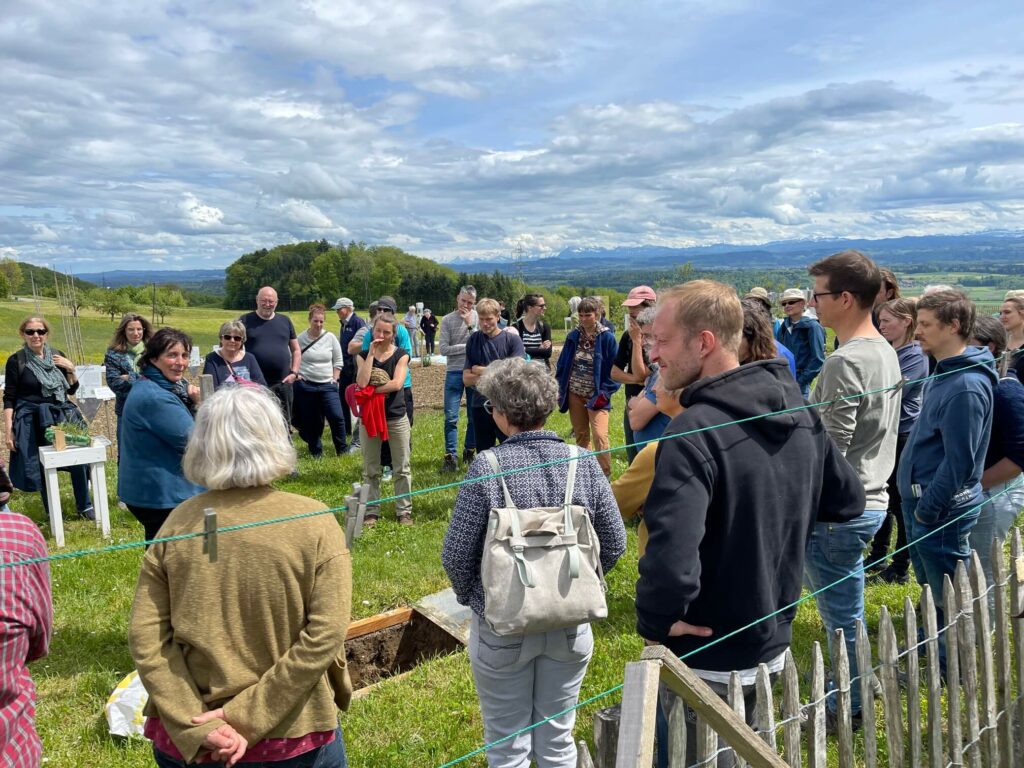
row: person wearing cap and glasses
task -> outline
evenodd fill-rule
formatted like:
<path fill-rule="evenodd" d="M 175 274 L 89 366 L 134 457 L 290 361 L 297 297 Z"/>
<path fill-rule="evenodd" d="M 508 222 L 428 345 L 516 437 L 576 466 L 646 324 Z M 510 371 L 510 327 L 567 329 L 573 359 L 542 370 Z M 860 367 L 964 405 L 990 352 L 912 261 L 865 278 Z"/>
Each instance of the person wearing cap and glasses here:
<path fill-rule="evenodd" d="M 339 342 L 341 346 L 343 359 L 343 367 L 338 382 L 341 405 L 346 434 L 353 435 L 353 445 L 358 441 L 352 428 L 352 418 L 351 411 L 344 395 L 346 388 L 355 381 L 356 371 L 356 364 L 355 357 L 349 350 L 349 346 L 359 329 L 365 327 L 365 321 L 356 314 L 353 301 L 346 297 L 341 297 L 332 305 L 332 310 L 336 311 L 340 323 Z"/>
<path fill-rule="evenodd" d="M 622 306 L 627 309 L 626 328 L 620 339 L 611 371 L 611 379 L 625 386 L 626 403 L 641 393 L 650 371 L 650 365 L 641 340 L 640 326 L 636 322 L 638 316 L 644 309 L 655 306 L 657 295 L 650 286 L 642 285 L 632 288 Z M 627 462 L 631 463 L 641 448 L 631 447 L 635 440 L 629 421 L 629 410 L 627 406 L 623 415 L 623 426 L 626 445 Z"/>
<path fill-rule="evenodd" d="M 793 288 L 784 290 L 780 302 L 786 317 L 776 333 L 776 339 L 793 353 L 796 361 L 797 373 L 797 382 L 805 399 L 809 396 L 811 384 L 817 376 L 825 360 L 825 332 L 818 320 L 804 314 L 806 307 L 806 298 L 802 289 Z"/>

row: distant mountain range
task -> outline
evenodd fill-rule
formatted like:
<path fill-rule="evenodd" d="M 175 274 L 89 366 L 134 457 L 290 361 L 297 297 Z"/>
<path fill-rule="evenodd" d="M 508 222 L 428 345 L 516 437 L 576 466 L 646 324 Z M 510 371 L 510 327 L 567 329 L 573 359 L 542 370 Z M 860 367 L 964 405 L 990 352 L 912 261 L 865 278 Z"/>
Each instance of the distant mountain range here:
<path fill-rule="evenodd" d="M 958 272 L 975 263 L 1024 263 L 1024 231 L 992 231 L 977 234 L 921 236 L 880 239 L 827 239 L 780 241 L 751 246 L 724 244 L 679 248 L 645 245 L 604 248 L 568 247 L 552 257 L 525 259 L 520 267 L 527 282 L 540 283 L 555 281 L 597 283 L 623 273 L 641 270 L 669 270 L 689 262 L 700 269 L 784 269 L 801 268 L 826 255 L 849 248 L 862 250 L 880 263 L 892 266 L 932 263 Z M 182 288 L 223 294 L 225 272 L 217 269 L 167 270 L 147 270 L 139 269 L 79 274 L 77 278 L 103 286 L 139 285 L 148 283 L 175 284 Z M 516 272 L 517 266 L 508 258 L 451 262 L 444 264 L 457 271 L 471 273 L 485 271 Z"/>
<path fill-rule="evenodd" d="M 140 285 L 154 283 L 160 285 L 173 284 L 185 289 L 200 290 L 210 293 L 224 293 L 225 269 L 188 269 L 184 270 L 117 270 L 76 275 L 77 277 L 102 287 L 116 288 L 125 285 Z"/>
<path fill-rule="evenodd" d="M 943 262 L 998 261 L 1024 261 L 1024 232 L 988 232 L 977 234 L 905 237 L 882 239 L 831 239 L 780 241 L 751 246 L 724 244 L 678 248 L 655 246 L 625 246 L 613 248 L 593 248 L 571 247 L 564 249 L 554 257 L 525 260 L 522 266 L 525 276 L 540 276 L 549 271 L 584 265 L 604 271 L 609 269 L 670 268 L 690 262 L 697 268 L 789 268 L 805 266 L 810 261 L 841 250 L 852 248 L 861 250 L 884 264 Z M 502 271 L 511 271 L 515 268 L 509 257 L 494 262 L 472 261 L 447 264 L 454 270 L 477 272 L 489 264 Z"/>

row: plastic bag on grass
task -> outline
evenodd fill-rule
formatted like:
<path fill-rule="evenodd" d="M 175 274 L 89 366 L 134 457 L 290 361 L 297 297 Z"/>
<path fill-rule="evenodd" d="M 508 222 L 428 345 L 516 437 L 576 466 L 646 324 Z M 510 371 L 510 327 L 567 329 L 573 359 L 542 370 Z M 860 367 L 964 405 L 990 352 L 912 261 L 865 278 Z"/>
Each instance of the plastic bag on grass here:
<path fill-rule="evenodd" d="M 139 676 L 137 671 L 133 671 L 121 680 L 109 697 L 105 706 L 105 712 L 110 733 L 117 736 L 142 738 L 145 718 L 143 714 L 143 709 L 148 699 L 148 695 Z"/>

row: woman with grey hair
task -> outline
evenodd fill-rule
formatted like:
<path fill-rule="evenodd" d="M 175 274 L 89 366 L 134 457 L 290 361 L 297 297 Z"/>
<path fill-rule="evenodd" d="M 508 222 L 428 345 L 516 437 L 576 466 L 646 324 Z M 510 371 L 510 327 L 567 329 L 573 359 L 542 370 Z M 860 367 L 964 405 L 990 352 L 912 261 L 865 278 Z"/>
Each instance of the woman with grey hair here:
<path fill-rule="evenodd" d="M 486 742 L 495 744 L 486 751 L 490 766 L 528 766 L 532 757 L 542 766 L 576 766 L 577 756 L 572 734 L 575 717 L 573 709 L 594 647 L 589 623 L 544 633 L 498 636 L 485 621 L 485 598 L 480 566 L 490 509 L 506 506 L 502 488 L 485 456 L 479 454 L 468 470 L 466 483 L 460 487 L 442 550 L 442 562 L 459 602 L 473 609 L 469 648 L 470 660 L 483 716 Z M 541 363 L 512 358 L 491 362 L 477 381 L 478 397 L 487 398 L 486 406 L 507 439 L 493 450 L 513 502 L 519 509 L 563 505 L 567 482 L 570 448 L 554 432 L 543 427 L 558 403 L 558 385 Z M 578 459 L 572 503 L 586 507 L 600 544 L 600 562 L 605 573 L 613 567 L 626 547 L 625 531 L 611 489 L 595 457 L 588 455 Z M 529 725 L 550 717 L 544 724 L 522 733 Z M 495 743 L 515 732 L 514 737 Z"/>
<path fill-rule="evenodd" d="M 130 649 L 148 694 L 144 734 L 151 740 L 159 768 L 180 768 L 200 761 L 227 765 L 281 760 L 280 765 L 346 765 L 344 745 L 337 719 L 337 706 L 346 710 L 352 691 L 345 664 L 344 640 L 351 608 L 351 563 L 342 530 L 321 501 L 275 490 L 270 483 L 293 470 L 297 458 L 277 400 L 268 390 L 252 387 L 224 387 L 201 406 L 182 464 L 188 479 L 211 489 L 175 507 L 161 530 L 171 536 L 203 530 L 204 510 L 215 510 L 219 527 L 266 522 L 278 517 L 306 515 L 289 521 L 238 529 L 218 537 L 216 559 L 204 554 L 202 537 L 153 544 L 145 554 L 132 609 L 129 633 Z"/>
<path fill-rule="evenodd" d="M 228 383 L 252 382 L 266 387 L 265 378 L 255 357 L 245 350 L 246 332 L 245 326 L 238 320 L 231 320 L 222 324 L 219 331 L 220 347 L 206 355 L 203 373 L 213 375 L 215 390 Z"/>

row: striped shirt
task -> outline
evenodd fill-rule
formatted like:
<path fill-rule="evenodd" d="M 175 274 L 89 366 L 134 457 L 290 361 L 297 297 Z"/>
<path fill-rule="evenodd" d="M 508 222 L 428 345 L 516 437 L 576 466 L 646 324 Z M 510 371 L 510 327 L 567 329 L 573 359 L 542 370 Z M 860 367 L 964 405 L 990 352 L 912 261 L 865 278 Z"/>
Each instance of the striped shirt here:
<path fill-rule="evenodd" d="M 27 662 L 46 656 L 52 632 L 53 615 L 49 565 L 45 563 L 0 568 L 0 764 L 25 768 L 37 768 L 42 760 L 42 746 L 34 726 L 36 703 L 35 687 L 27 668 Z M 0 561 L 4 564 L 47 555 L 46 543 L 37 526 L 22 514 L 0 511 Z"/>

